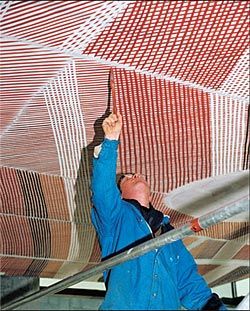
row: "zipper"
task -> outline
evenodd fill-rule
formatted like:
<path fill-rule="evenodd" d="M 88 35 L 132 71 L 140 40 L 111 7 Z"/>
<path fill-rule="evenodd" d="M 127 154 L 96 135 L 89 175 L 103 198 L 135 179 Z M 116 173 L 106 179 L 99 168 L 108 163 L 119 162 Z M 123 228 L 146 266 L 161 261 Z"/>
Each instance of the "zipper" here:
<path fill-rule="evenodd" d="M 148 221 L 144 220 L 149 230 L 152 237 L 153 239 L 155 237 L 151 228 L 147 222 Z"/>
<path fill-rule="evenodd" d="M 152 237 L 153 238 L 155 238 L 155 236 L 151 228 L 147 222 L 147 221 L 144 220 L 149 230 Z M 157 252 L 158 250 L 156 247 L 155 251 Z"/>

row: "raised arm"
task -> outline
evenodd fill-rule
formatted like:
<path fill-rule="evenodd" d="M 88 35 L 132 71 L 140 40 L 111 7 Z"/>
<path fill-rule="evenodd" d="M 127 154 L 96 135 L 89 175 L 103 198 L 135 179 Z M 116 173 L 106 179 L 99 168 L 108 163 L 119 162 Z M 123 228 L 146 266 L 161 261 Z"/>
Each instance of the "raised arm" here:
<path fill-rule="evenodd" d="M 112 235 L 114 226 L 119 218 L 121 203 L 121 198 L 120 193 L 117 187 L 116 180 L 117 152 L 119 142 L 119 138 L 122 127 L 122 116 L 119 114 L 112 114 L 104 120 L 102 125 L 105 136 L 103 143 L 97 147 L 94 153 L 92 181 L 91 185 L 93 206 L 92 213 L 92 220 L 96 228 L 100 235 L 105 236 Z"/>

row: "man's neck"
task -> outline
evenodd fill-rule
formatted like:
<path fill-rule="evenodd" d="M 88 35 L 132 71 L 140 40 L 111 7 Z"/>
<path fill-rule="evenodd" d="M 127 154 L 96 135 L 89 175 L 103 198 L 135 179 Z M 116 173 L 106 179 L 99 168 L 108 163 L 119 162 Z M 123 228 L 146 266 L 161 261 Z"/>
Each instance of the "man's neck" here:
<path fill-rule="evenodd" d="M 146 208 L 150 208 L 150 196 L 146 194 L 145 195 L 141 193 L 138 193 L 138 195 L 134 195 L 133 197 L 122 197 L 125 199 L 130 199 L 135 200 L 140 203 L 140 205 L 145 207 Z"/>
<path fill-rule="evenodd" d="M 143 206 L 147 208 L 151 207 L 150 206 L 150 204 L 149 200 L 145 199 L 141 198 L 143 199 L 137 199 L 138 202 Z"/>
<path fill-rule="evenodd" d="M 145 210 L 150 209 L 151 205 L 150 202 L 148 206 L 145 206 L 138 201 L 139 200 L 133 199 L 124 199 L 124 200 L 133 204 L 133 205 L 140 206 L 145 209 Z"/>

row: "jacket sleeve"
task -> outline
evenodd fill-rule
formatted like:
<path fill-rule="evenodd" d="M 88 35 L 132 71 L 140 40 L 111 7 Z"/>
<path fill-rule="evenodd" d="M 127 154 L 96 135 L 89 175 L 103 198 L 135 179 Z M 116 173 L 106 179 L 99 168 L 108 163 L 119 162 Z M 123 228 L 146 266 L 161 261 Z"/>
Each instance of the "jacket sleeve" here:
<path fill-rule="evenodd" d="M 228 310 L 222 301 L 216 293 L 213 293 L 212 295 L 206 303 L 202 308 L 201 310 L 220 310 L 218 311 Z"/>
<path fill-rule="evenodd" d="M 212 295 L 211 289 L 210 289 L 202 276 L 198 272 L 197 266 L 192 256 L 189 252 L 184 245 L 182 241 L 178 241 L 179 247 L 178 245 L 179 251 L 179 263 L 177 269 L 177 278 L 179 294 L 180 299 L 181 303 L 186 309 L 191 310 L 201 310 L 202 308 L 210 298 Z"/>
<path fill-rule="evenodd" d="M 98 233 L 102 236 L 112 236 L 115 230 L 115 225 L 118 220 L 120 215 L 121 205 L 121 196 L 116 183 L 117 152 L 119 141 L 113 140 L 104 139 L 101 148 L 100 152 L 97 158 L 93 158 L 93 170 L 91 184 L 92 195 L 92 199 L 93 207 L 91 213 L 93 223 Z"/>
<path fill-rule="evenodd" d="M 184 245 L 182 241 L 178 241 L 179 254 L 179 263 L 177 271 L 178 284 L 179 296 L 182 304 L 186 309 L 191 310 L 228 310 L 223 303 L 216 294 L 212 294 L 211 290 L 202 276 L 198 272 L 197 265 L 195 262 L 193 257 Z"/>

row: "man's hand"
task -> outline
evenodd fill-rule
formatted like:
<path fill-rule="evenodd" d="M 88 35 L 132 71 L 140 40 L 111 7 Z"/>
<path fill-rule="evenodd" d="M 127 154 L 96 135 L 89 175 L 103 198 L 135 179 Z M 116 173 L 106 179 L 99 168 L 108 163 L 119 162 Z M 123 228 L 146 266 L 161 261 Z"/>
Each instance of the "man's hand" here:
<path fill-rule="evenodd" d="M 120 113 L 114 114 L 113 113 L 103 120 L 102 127 L 105 134 L 105 138 L 112 140 L 118 140 L 121 132 L 122 126 L 122 117 Z"/>

